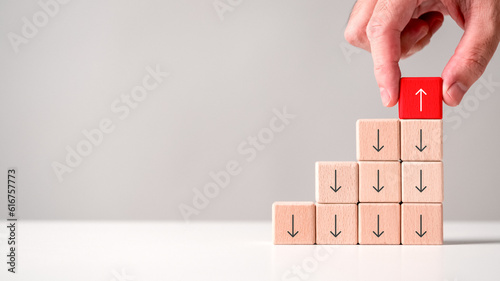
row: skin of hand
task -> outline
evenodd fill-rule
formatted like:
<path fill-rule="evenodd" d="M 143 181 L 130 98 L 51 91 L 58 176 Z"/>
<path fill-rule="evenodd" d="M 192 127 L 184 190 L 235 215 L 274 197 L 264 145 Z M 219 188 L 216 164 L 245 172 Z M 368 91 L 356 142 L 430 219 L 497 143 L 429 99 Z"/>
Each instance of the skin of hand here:
<path fill-rule="evenodd" d="M 496 50 L 500 40 L 500 0 L 368 0 L 358 0 L 354 6 L 345 33 L 345 38 L 351 44 L 371 52 L 374 64 L 374 73 L 379 87 L 383 105 L 391 107 L 397 104 L 399 97 L 399 82 L 401 75 L 398 61 L 419 51 L 429 43 L 432 36 L 441 26 L 444 20 L 444 15 L 448 15 L 465 31 L 453 55 L 442 72 L 443 84 L 443 101 L 450 106 L 458 105 L 467 91 L 483 73 Z"/>

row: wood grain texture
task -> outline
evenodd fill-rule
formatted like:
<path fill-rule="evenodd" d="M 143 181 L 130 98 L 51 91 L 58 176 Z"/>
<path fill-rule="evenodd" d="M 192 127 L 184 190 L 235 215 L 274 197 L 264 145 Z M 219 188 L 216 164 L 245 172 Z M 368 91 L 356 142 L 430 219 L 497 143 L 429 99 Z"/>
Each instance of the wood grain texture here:
<path fill-rule="evenodd" d="M 401 120 L 401 159 L 404 161 L 442 161 L 443 155 L 443 120 Z M 420 138 L 422 135 L 422 142 L 420 142 Z"/>
<path fill-rule="evenodd" d="M 399 119 L 442 119 L 442 86 L 443 80 L 439 77 L 407 77 L 405 78 L 401 78 L 400 83 L 400 92 L 398 105 L 399 111 Z"/>
<path fill-rule="evenodd" d="M 402 162 L 402 201 L 410 203 L 439 203 L 443 202 L 443 162 Z"/>
<path fill-rule="evenodd" d="M 402 223 L 401 227 L 402 235 L 402 245 L 439 245 L 443 244 L 443 209 L 441 203 L 402 203 Z M 422 227 L 420 230 L 420 220 L 422 220 Z"/>
<path fill-rule="evenodd" d="M 272 207 L 273 240 L 275 244 L 315 244 L 315 229 L 316 225 L 315 221 L 316 215 L 316 208 L 314 203 L 310 202 L 275 202 Z M 292 219 L 293 221 L 293 228 L 292 225 Z"/>
<path fill-rule="evenodd" d="M 397 203 L 401 202 L 401 165 L 399 161 L 387 161 L 383 162 L 365 161 L 359 161 L 359 201 L 363 203 L 384 202 L 390 202 Z"/>
<path fill-rule="evenodd" d="M 358 223 L 357 212 L 357 204 L 316 204 L 316 244 L 357 244 L 357 227 Z"/>
<path fill-rule="evenodd" d="M 400 124 L 398 119 L 362 119 L 357 121 L 356 125 L 357 129 L 357 133 L 356 137 L 357 141 L 357 161 L 376 160 L 400 160 Z"/>
<path fill-rule="evenodd" d="M 359 221 L 358 230 L 359 228 L 358 240 L 360 245 L 367 244 L 385 244 L 400 245 L 400 205 L 397 203 L 360 203 L 358 206 L 358 223 Z"/>
<path fill-rule="evenodd" d="M 316 201 L 319 203 L 358 203 L 358 162 L 316 162 L 315 169 L 316 177 L 316 181 L 315 185 L 316 189 Z"/>

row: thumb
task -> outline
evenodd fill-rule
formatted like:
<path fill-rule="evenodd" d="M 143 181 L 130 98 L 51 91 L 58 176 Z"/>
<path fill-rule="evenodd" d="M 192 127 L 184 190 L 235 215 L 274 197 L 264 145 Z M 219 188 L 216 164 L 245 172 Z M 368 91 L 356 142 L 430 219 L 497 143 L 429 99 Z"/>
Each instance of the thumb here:
<path fill-rule="evenodd" d="M 454 54 L 446 66 L 442 73 L 443 83 L 443 101 L 450 106 L 455 106 L 459 104 L 467 91 L 473 84 L 484 72 L 498 45 L 500 38 L 500 19 L 486 9 L 481 9 L 476 7 L 470 10 L 466 16 L 465 31 L 456 49 Z"/>

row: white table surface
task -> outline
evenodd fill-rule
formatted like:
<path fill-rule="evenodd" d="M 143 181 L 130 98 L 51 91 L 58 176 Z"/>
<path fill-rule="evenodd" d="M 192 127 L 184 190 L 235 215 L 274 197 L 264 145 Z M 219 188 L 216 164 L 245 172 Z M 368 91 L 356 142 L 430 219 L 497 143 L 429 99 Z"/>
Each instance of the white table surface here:
<path fill-rule="evenodd" d="M 113 280 L 117 281 L 134 280 L 371 280 L 441 280 L 459 281 L 466 280 L 500 280 L 500 222 L 469 223 L 465 222 L 445 222 L 445 243 L 441 246 L 323 246 L 316 245 L 304 246 L 274 246 L 271 241 L 271 222 L 167 222 L 151 221 L 147 222 L 83 221 L 20 221 L 18 227 L 18 273 L 14 275 L 7 272 L 5 262 L 1 265 L 0 280 Z M 6 260 L 6 227 L 1 227 L 0 236 L 2 260 Z"/>

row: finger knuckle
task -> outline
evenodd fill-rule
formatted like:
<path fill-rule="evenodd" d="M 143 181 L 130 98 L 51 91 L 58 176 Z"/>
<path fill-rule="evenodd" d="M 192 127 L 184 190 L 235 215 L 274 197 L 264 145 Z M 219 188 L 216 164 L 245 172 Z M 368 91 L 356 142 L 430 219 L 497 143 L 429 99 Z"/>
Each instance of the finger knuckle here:
<path fill-rule="evenodd" d="M 378 63 L 374 65 L 374 72 L 378 74 L 388 73 L 393 69 L 396 64 L 397 66 L 397 61 L 388 61 L 390 62 L 382 63 Z"/>
<path fill-rule="evenodd" d="M 395 18 L 393 12 L 393 5 L 391 1 L 381 1 L 378 2 L 373 15 L 368 24 L 366 29 L 366 33 L 369 39 L 374 39 L 384 35 L 387 31 L 390 24 L 391 19 Z"/>
<path fill-rule="evenodd" d="M 484 72 L 489 62 L 489 58 L 482 49 L 476 48 L 469 50 L 469 54 L 464 58 L 464 63 L 466 68 L 476 77 L 480 77 Z"/>
<path fill-rule="evenodd" d="M 346 41 L 355 46 L 358 46 L 362 44 L 362 37 L 364 36 L 363 32 L 359 28 L 355 28 L 351 27 L 348 26 L 345 31 L 344 34 Z"/>
<path fill-rule="evenodd" d="M 385 65 L 375 65 L 374 68 L 374 72 L 377 73 L 383 73 L 386 68 Z"/>
<path fill-rule="evenodd" d="M 367 36 L 370 40 L 378 38 L 384 35 L 386 28 L 383 22 L 382 23 L 379 19 L 373 18 L 369 21 L 369 22 L 366 28 L 366 32 Z"/>
<path fill-rule="evenodd" d="M 388 22 L 384 20 L 382 20 L 378 18 L 372 18 L 367 25 L 366 29 L 365 31 L 367 36 L 370 41 L 378 39 L 386 36 L 391 34 L 395 34 L 395 33 L 399 34 L 401 31 L 396 28 Z"/>

